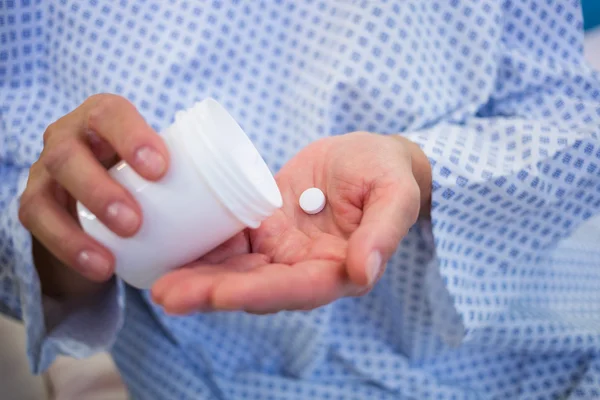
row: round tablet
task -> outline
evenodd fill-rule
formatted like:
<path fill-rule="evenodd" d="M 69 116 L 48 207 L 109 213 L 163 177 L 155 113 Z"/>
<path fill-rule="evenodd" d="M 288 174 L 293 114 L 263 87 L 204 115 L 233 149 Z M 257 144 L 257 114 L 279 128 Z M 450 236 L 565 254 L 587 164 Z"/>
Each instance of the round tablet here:
<path fill-rule="evenodd" d="M 299 203 L 302 210 L 308 214 L 316 214 L 323 210 L 324 206 L 325 208 L 326 201 L 324 193 L 319 189 L 314 187 L 304 191 L 301 195 L 299 199 Z"/>

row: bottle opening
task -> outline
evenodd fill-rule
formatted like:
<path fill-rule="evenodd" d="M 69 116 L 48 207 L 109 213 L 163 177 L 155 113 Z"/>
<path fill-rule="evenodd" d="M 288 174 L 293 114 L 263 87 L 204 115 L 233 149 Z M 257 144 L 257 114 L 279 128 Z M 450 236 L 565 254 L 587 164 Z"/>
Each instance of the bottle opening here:
<path fill-rule="evenodd" d="M 228 154 L 227 160 L 234 173 L 242 178 L 256 190 L 256 194 L 260 197 L 261 201 L 268 203 L 268 208 L 280 208 L 282 204 L 281 194 L 271 171 L 252 142 L 232 116 L 217 102 L 210 98 L 199 103 L 205 107 L 216 129 L 210 141 L 217 146 L 219 153 Z"/>
<path fill-rule="evenodd" d="M 176 118 L 181 139 L 187 154 L 191 157 L 199 172 L 219 197 L 225 206 L 245 224 L 254 229 L 278 208 L 282 207 L 282 197 L 272 173 L 249 138 L 229 113 L 213 99 L 207 99 L 198 103 L 188 110 L 180 112 Z"/>

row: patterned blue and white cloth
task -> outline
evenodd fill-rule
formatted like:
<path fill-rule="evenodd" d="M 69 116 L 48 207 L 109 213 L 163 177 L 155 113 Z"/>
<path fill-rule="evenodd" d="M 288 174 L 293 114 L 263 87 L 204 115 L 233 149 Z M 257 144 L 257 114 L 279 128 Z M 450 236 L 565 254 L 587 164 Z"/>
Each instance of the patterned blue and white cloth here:
<path fill-rule="evenodd" d="M 0 10 L 0 310 L 25 321 L 28 334 L 28 352 L 34 371 L 43 371 L 58 353 L 81 357 L 109 348 L 134 399 L 509 399 L 600 398 L 600 229 L 594 219 L 600 212 L 600 76 L 583 62 L 581 9 L 575 0 L 304 1 L 2 0 Z M 126 95 L 157 130 L 167 127 L 176 111 L 210 95 L 224 104 L 251 136 L 274 171 L 302 147 L 319 138 L 359 130 L 406 135 L 421 145 L 432 163 L 434 192 L 431 223 L 418 223 L 401 244 L 376 289 L 362 298 L 347 298 L 310 312 L 284 312 L 270 316 L 224 313 L 169 317 L 151 302 L 148 294 L 118 283 L 100 299 L 51 321 L 44 309 L 39 280 L 32 263 L 29 233 L 17 222 L 18 199 L 30 166 L 40 154 L 45 127 L 98 91 Z"/>

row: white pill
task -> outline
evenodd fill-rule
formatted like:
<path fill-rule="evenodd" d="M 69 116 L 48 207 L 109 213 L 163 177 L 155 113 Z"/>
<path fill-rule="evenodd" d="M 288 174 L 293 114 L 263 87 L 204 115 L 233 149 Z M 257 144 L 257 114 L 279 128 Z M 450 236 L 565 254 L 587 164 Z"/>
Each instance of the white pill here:
<path fill-rule="evenodd" d="M 299 199 L 299 203 L 302 210 L 308 214 L 316 214 L 323 210 L 324 206 L 325 208 L 326 201 L 324 193 L 319 189 L 314 187 L 304 191 L 301 195 Z"/>

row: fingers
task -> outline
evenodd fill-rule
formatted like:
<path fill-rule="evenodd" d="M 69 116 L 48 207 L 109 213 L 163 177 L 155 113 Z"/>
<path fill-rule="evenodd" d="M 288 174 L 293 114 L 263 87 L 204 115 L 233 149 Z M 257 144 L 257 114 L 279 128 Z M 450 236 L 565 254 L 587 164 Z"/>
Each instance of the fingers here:
<path fill-rule="evenodd" d="M 49 251 L 58 259 L 65 264 L 70 266 L 87 278 L 96 281 L 103 281 L 107 279 L 113 274 L 114 266 L 114 260 L 110 252 L 98 244 L 81 230 L 72 217 L 58 202 L 54 197 L 49 186 L 33 192 L 25 191 L 21 199 L 21 205 L 19 216 L 21 222 L 39 241 Z"/>
<path fill-rule="evenodd" d="M 80 201 L 110 229 L 120 236 L 127 237 L 135 234 L 141 224 L 142 216 L 138 205 L 129 192 L 111 178 L 105 168 L 105 164 L 114 158 L 116 152 L 120 158 L 124 159 L 142 176 L 148 179 L 158 179 L 166 172 L 168 156 L 165 144 L 152 128 L 148 125 L 130 102 L 120 96 L 105 94 L 90 97 L 78 108 L 48 127 L 44 135 L 45 146 L 40 159 L 53 180 L 68 191 L 73 198 Z"/>
<path fill-rule="evenodd" d="M 87 143 L 95 158 L 99 160 L 105 168 L 109 168 L 116 164 L 119 160 L 118 156 L 110 144 L 104 139 L 100 137 L 94 132 L 88 131 L 85 136 L 85 140 Z"/>
<path fill-rule="evenodd" d="M 228 311 L 241 310 L 252 313 L 263 314 L 286 310 L 309 310 L 331 302 L 345 294 L 347 279 L 345 268 L 342 264 L 324 260 L 301 262 L 292 266 L 281 264 L 263 264 L 245 271 L 227 270 L 218 266 L 210 268 L 200 268 L 195 271 L 181 271 L 179 278 L 158 282 L 153 289 L 153 297 L 156 302 L 162 305 L 169 314 L 185 314 L 195 311 L 206 311 L 217 310 Z"/>
<path fill-rule="evenodd" d="M 371 189 L 363 209 L 363 215 L 359 226 L 349 238 L 347 264 L 349 278 L 360 287 L 370 287 L 382 275 L 386 263 L 410 228 L 418 218 L 420 199 L 419 187 L 413 179 L 399 180 L 395 179 L 385 182 L 378 182 Z"/>
<path fill-rule="evenodd" d="M 152 181 L 162 177 L 168 168 L 168 153 L 165 143 L 147 123 L 132 104 L 123 97 L 107 94 L 101 94 L 89 97 L 73 116 L 76 120 L 82 133 L 92 132 L 110 144 L 119 156 L 135 169 L 143 177 Z"/>
<path fill-rule="evenodd" d="M 212 295 L 213 308 L 221 310 L 243 310 L 248 312 L 261 314 L 277 312 L 283 310 L 310 310 L 329 303 L 343 296 L 346 289 L 347 278 L 345 269 L 343 264 L 324 260 L 313 260 L 298 263 L 291 266 L 282 264 L 270 264 L 252 270 L 245 274 L 231 274 L 224 277 L 214 289 Z"/>
<path fill-rule="evenodd" d="M 152 180 L 160 178 L 166 172 L 168 161 L 167 149 L 163 141 L 144 120 L 131 103 L 119 96 L 104 94 L 90 97 L 81 106 L 49 126 L 44 134 L 44 149 L 39 161 L 31 168 L 27 187 L 21 198 L 20 217 L 22 223 L 45 248 L 60 261 L 72 267 L 91 280 L 105 280 L 113 274 L 114 259 L 110 252 L 84 233 L 77 223 L 70 208 L 76 199 L 80 201 L 114 232 L 122 236 L 132 236 L 141 225 L 141 212 L 131 194 L 110 178 L 105 168 L 118 156 L 128 162 L 141 176 Z"/>
<path fill-rule="evenodd" d="M 152 288 L 152 297 L 155 302 L 164 306 L 168 312 L 176 314 L 184 314 L 194 311 L 209 311 L 212 306 L 211 296 L 212 290 L 221 278 L 228 273 L 246 271 L 268 263 L 268 258 L 260 254 L 245 254 L 230 258 L 224 263 L 220 265 L 195 263 L 171 272 L 157 281 Z"/>
<path fill-rule="evenodd" d="M 141 223 L 141 210 L 129 192 L 110 177 L 106 169 L 97 161 L 92 152 L 77 136 L 71 140 L 66 139 L 44 150 L 41 160 L 46 169 L 55 181 L 70 193 L 73 198 L 78 199 L 95 215 L 114 232 L 122 236 L 131 236 L 137 231 Z"/>

